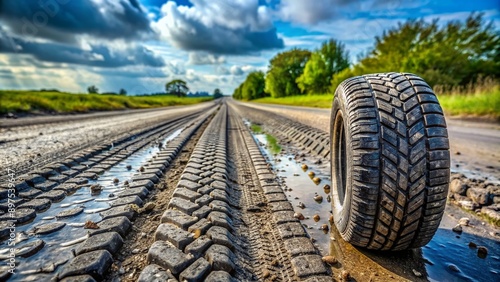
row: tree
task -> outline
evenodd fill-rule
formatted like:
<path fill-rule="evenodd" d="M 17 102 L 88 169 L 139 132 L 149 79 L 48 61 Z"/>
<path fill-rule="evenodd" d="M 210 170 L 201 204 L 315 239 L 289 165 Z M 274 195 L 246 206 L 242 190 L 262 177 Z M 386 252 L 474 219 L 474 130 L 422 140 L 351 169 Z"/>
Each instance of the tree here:
<path fill-rule="evenodd" d="M 314 94 L 325 94 L 329 92 L 330 87 L 330 83 L 332 76 L 349 67 L 349 55 L 343 44 L 335 40 L 332 39 L 322 43 L 321 48 L 315 51 L 307 62 L 305 66 L 303 74 L 296 80 L 298 86 L 303 93 Z"/>
<path fill-rule="evenodd" d="M 243 83 L 241 83 L 234 91 L 232 96 L 233 96 L 234 100 L 235 99 L 241 100 L 242 98 L 242 91 Z"/>
<path fill-rule="evenodd" d="M 392 71 L 403 72 L 410 72 L 418 75 L 425 79 L 431 86 L 438 85 L 446 85 L 450 86 L 463 85 L 475 82 L 480 77 L 487 77 L 500 78 L 500 35 L 492 23 L 485 23 L 482 14 L 471 13 L 464 22 L 456 21 L 449 22 L 445 25 L 438 25 L 438 18 L 429 23 L 422 19 L 418 20 L 409 20 L 386 32 L 380 37 L 376 37 L 376 42 L 373 50 L 360 60 L 359 64 L 348 70 L 344 71 L 332 79 L 332 88 L 336 87 L 343 79 L 353 76 L 369 73 Z"/>
<path fill-rule="evenodd" d="M 280 97 L 301 94 L 299 87 L 297 86 L 296 79 L 302 75 L 305 66 L 312 53 L 307 50 L 295 48 L 281 53 L 279 53 L 271 59 L 269 68 L 265 80 L 265 92 L 270 93 L 272 97 Z"/>
<path fill-rule="evenodd" d="M 214 99 L 222 98 L 223 96 L 223 94 L 219 88 L 216 88 L 214 91 L 213 95 Z"/>
<path fill-rule="evenodd" d="M 120 88 L 119 95 L 127 95 L 127 91 L 126 90 L 122 88 L 121 90 Z"/>
<path fill-rule="evenodd" d="M 87 89 L 88 93 L 93 94 L 97 94 L 99 93 L 99 89 L 94 85 L 90 86 Z"/>
<path fill-rule="evenodd" d="M 265 74 L 261 71 L 252 71 L 247 77 L 242 87 L 241 92 L 242 98 L 246 100 L 251 100 L 260 98 L 266 96 L 265 89 Z"/>
<path fill-rule="evenodd" d="M 174 79 L 166 84 L 166 92 L 169 94 L 173 94 L 179 96 L 177 97 L 181 97 L 186 96 L 189 90 L 185 81 L 178 79 Z"/>

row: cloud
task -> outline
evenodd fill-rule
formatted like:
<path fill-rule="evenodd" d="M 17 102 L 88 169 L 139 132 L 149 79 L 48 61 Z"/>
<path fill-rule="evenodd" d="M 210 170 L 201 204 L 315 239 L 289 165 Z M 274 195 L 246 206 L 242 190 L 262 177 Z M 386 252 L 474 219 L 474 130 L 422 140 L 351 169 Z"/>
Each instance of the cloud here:
<path fill-rule="evenodd" d="M 32 41 L 10 36 L 0 28 L 0 53 L 5 53 L 30 55 L 39 61 L 44 62 L 64 63 L 84 65 L 100 67 L 118 67 L 132 65 L 142 65 L 156 67 L 161 67 L 165 65 L 164 60 L 145 47 L 138 45 L 125 46 L 121 48 L 112 48 L 104 45 L 90 44 L 84 48 L 52 42 L 40 42 Z"/>
<path fill-rule="evenodd" d="M 150 21 L 146 13 L 137 0 L 124 0 L 110 1 L 102 0 L 80 1 L 58 0 L 35 0 L 31 1 L 0 1 L 0 18 L 6 29 L 19 36 L 26 37 L 33 37 L 49 39 L 53 41 L 70 43 L 76 41 L 77 36 L 84 35 L 108 39 L 127 39 L 140 38 L 153 34 L 150 25 Z"/>
<path fill-rule="evenodd" d="M 348 0 L 317 0 L 312 3 L 310 1 L 296 0 L 282 0 L 278 7 L 277 6 L 278 13 L 282 20 L 288 21 L 301 24 L 316 24 L 323 21 L 333 19 L 337 14 L 339 6 L 344 6 L 352 2 Z"/>
<path fill-rule="evenodd" d="M 193 52 L 189 53 L 189 59 L 188 64 L 195 65 L 201 65 L 220 64 L 225 63 L 226 60 L 224 56 L 220 56 L 212 54 L 209 54 L 205 52 Z"/>
<path fill-rule="evenodd" d="M 203 51 L 219 55 L 226 54 L 239 55 L 257 52 L 264 50 L 280 48 L 284 47 L 283 39 L 279 38 L 273 25 L 270 12 L 267 7 L 258 5 L 258 0 L 242 0 L 238 1 L 228 0 L 215 1 L 203 0 L 191 0 L 192 6 L 188 7 L 179 5 L 172 1 L 168 2 L 161 7 L 162 17 L 152 25 L 159 33 L 176 47 L 188 51 Z"/>

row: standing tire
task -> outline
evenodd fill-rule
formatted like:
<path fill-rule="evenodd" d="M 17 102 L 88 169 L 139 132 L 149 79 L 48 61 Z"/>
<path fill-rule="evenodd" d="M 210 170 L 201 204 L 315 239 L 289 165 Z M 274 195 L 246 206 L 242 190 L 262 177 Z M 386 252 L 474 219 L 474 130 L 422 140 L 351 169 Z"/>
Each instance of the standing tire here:
<path fill-rule="evenodd" d="M 344 240 L 354 245 L 377 250 L 401 250 L 422 247 L 430 241 L 438 227 L 444 212 L 450 177 L 450 164 L 449 143 L 444 115 L 435 94 L 425 81 L 419 77 L 409 73 L 380 73 L 350 78 L 341 83 L 337 89 L 333 101 L 330 132 L 331 140 L 332 204 L 335 224 Z"/>

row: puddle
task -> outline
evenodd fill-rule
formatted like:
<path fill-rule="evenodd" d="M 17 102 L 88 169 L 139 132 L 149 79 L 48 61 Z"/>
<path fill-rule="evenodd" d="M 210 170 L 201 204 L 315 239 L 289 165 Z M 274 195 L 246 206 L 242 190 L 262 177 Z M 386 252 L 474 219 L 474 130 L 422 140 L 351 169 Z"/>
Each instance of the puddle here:
<path fill-rule="evenodd" d="M 284 188 L 288 188 L 285 192 L 295 211 L 303 214 L 307 218 L 300 222 L 304 225 L 311 238 L 315 238 L 315 244 L 323 256 L 331 253 L 337 257 L 343 266 L 351 270 L 354 277 L 366 275 L 370 276 L 370 271 L 381 273 L 389 271 L 410 280 L 433 281 L 500 281 L 500 240 L 493 240 L 484 236 L 467 233 L 465 228 L 462 234 L 455 233 L 450 230 L 458 221 L 447 218 L 446 213 L 437 232 L 429 244 L 422 248 L 403 252 L 394 252 L 382 253 L 355 247 L 343 241 L 334 226 L 331 233 L 324 234 L 319 228 L 324 224 L 330 225 L 328 221 L 331 211 L 331 205 L 327 200 L 328 195 L 323 188 L 325 184 L 331 185 L 329 163 L 323 164 L 313 164 L 318 158 L 308 157 L 295 158 L 296 154 L 287 146 L 283 146 L 281 153 L 277 154 L 272 152 L 265 134 L 261 133 L 252 133 L 269 163 L 271 163 Z M 485 246 L 488 250 L 487 257 L 481 258 L 478 254 L 478 249 L 469 247 L 469 242 L 473 242 L 478 246 Z M 308 174 L 312 170 L 316 176 L 322 180 L 317 186 Z M 323 200 L 320 204 L 314 200 L 314 194 L 323 196 Z M 321 219 L 316 223 L 312 217 L 317 213 Z M 307 164 L 309 168 L 305 171 L 301 168 L 302 164 Z M 416 278 L 414 271 L 420 272 L 422 277 Z M 304 203 L 305 209 L 298 207 L 299 203 Z"/>
<path fill-rule="evenodd" d="M 276 154 L 275 146 L 270 141 L 268 135 L 261 133 L 253 133 L 253 137 L 258 141 L 261 150 L 270 164 L 271 162 L 282 187 L 286 189 L 285 193 L 289 200 L 292 204 L 295 212 L 303 214 L 305 219 L 301 221 L 311 238 L 313 238 L 316 246 L 324 256 L 329 253 L 330 237 L 329 232 L 321 230 L 320 227 L 325 224 L 330 227 L 329 218 L 331 214 L 331 205 L 328 201 L 329 195 L 323 187 L 330 184 L 329 173 L 325 173 L 328 169 L 329 165 L 318 165 L 308 164 L 309 168 L 306 171 L 301 168 L 302 163 L 302 158 L 295 160 L 295 154 L 290 153 L 287 146 L 280 146 L 282 153 Z M 312 170 L 316 174 L 313 176 L 321 179 L 321 183 L 315 184 L 309 174 Z M 321 196 L 323 201 L 317 201 L 314 199 L 315 195 Z M 319 215 L 319 221 L 315 220 L 314 215 Z"/>
<path fill-rule="evenodd" d="M 102 218 L 98 212 L 111 208 L 109 202 L 118 198 L 113 195 L 126 189 L 123 184 L 126 179 L 130 182 L 133 174 L 160 150 L 157 144 L 153 143 L 133 153 L 128 157 L 120 161 L 106 171 L 96 180 L 89 180 L 89 184 L 57 203 L 53 202 L 50 208 L 46 211 L 37 215 L 34 221 L 28 224 L 16 227 L 16 233 L 19 240 L 27 239 L 16 246 L 40 239 L 45 242 L 45 246 L 34 255 L 27 258 L 16 257 L 17 264 L 16 273 L 7 281 L 26 281 L 32 279 L 40 279 L 40 272 L 47 272 L 47 281 L 57 272 L 52 272 L 57 266 L 71 259 L 74 255 L 72 250 L 77 248 L 78 244 L 84 241 L 85 237 L 90 229 L 84 229 L 83 226 L 86 221 L 100 222 Z M 44 235 L 25 235 L 36 226 L 56 222 L 62 222 L 67 224 L 58 231 Z M 61 212 L 79 207 L 84 208 L 83 212 L 71 217 L 56 219 L 56 215 Z M 162 144 L 166 144 L 181 133 L 183 129 L 178 129 L 160 138 Z M 90 185 L 99 183 L 103 188 L 100 194 L 92 196 Z M 7 240 L 0 244 L 0 249 L 7 248 Z M 114 183 L 115 178 L 119 179 L 119 183 Z M 129 171 L 128 166 L 132 166 Z"/>

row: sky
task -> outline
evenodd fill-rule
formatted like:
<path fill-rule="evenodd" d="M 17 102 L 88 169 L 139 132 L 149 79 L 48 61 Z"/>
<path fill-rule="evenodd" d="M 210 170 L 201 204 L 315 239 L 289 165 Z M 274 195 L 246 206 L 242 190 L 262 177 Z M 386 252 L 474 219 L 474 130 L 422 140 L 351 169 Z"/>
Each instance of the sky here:
<path fill-rule="evenodd" d="M 230 94 L 246 77 L 249 72 L 257 70 L 267 71 L 270 59 L 278 53 L 293 48 L 306 48 L 312 50 L 319 47 L 322 42 L 331 38 L 339 40 L 345 44 L 353 63 L 374 45 L 375 37 L 411 18 L 440 19 L 439 24 L 452 20 L 463 20 L 473 11 L 484 13 L 484 17 L 498 28 L 500 16 L 500 0 L 483 0 L 479 1 L 453 0 L 432 1 L 428 0 L 365 0 L 361 1 L 345 0 L 146 0 L 32 0 L 20 1 L 0 0 L 0 89 L 30 89 L 53 88 L 70 92 L 86 92 L 87 86 L 94 85 L 102 92 L 117 92 L 123 88 L 130 94 L 163 92 L 167 82 L 173 79 L 182 79 L 186 81 L 191 91 L 212 91 L 217 87 L 225 94 Z"/>

